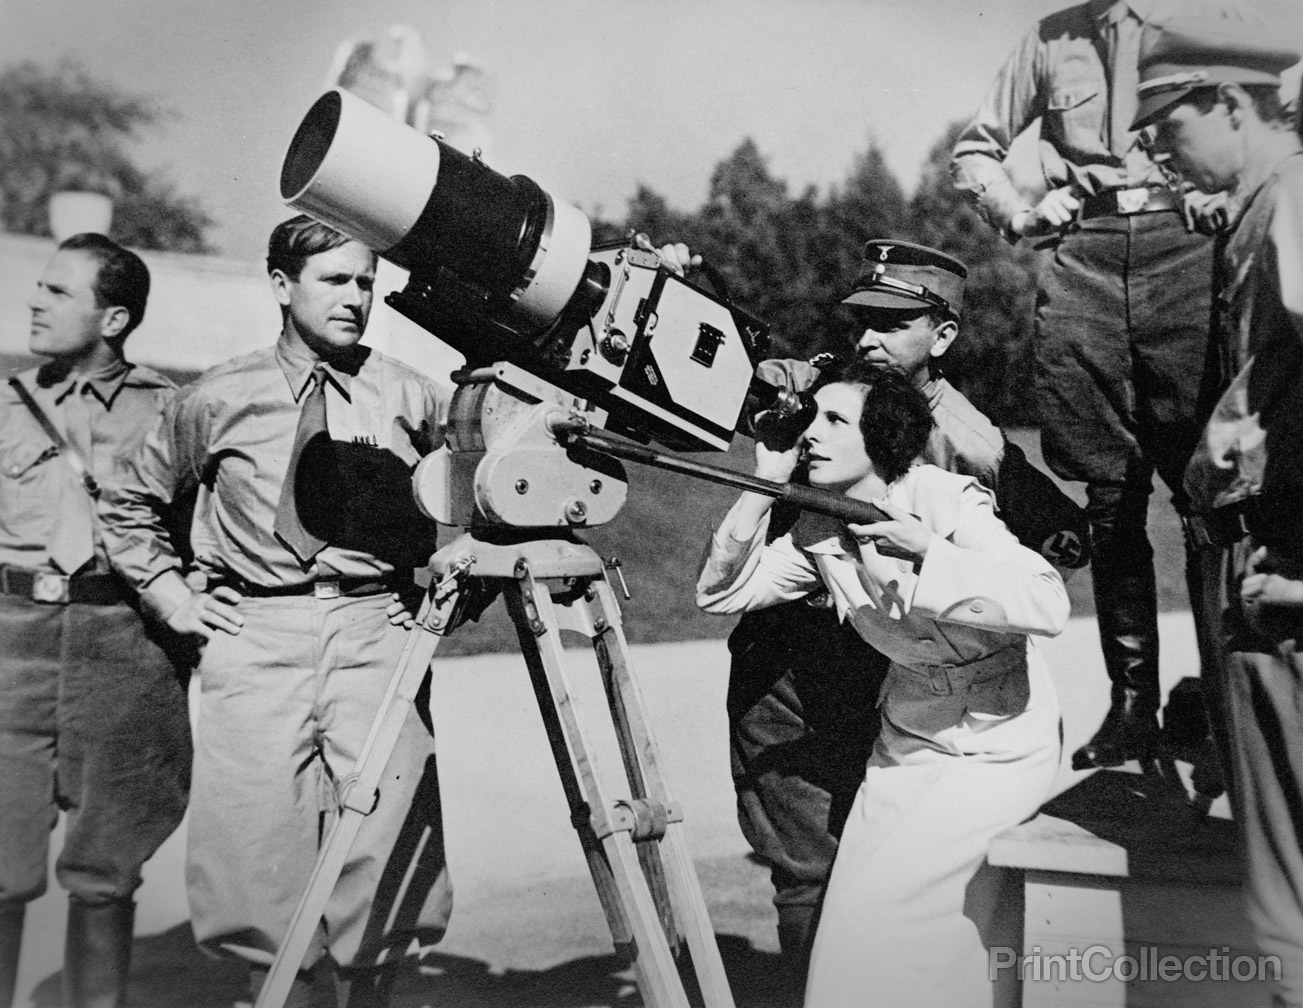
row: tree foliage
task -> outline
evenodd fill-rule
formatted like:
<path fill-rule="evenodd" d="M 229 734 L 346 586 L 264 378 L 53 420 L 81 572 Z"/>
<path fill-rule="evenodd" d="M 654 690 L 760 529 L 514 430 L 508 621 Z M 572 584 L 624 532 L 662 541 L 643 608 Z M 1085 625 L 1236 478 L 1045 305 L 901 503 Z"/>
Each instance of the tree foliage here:
<path fill-rule="evenodd" d="M 824 350 L 841 350 L 855 334 L 853 320 L 839 307 L 858 271 L 864 243 L 873 237 L 917 241 L 955 255 L 970 268 L 961 337 L 945 357 L 947 376 L 996 422 L 1024 425 L 1032 420 L 1025 381 L 1016 380 L 1026 369 L 1034 291 L 1034 252 L 1010 246 L 967 205 L 950 180 L 949 158 L 960 124 L 954 124 L 932 149 L 911 200 L 873 141 L 854 159 L 846 179 L 822 195 L 812 187 L 792 196 L 785 181 L 774 177 L 757 145 L 749 138 L 716 166 L 705 203 L 692 212 L 679 211 L 644 184 L 630 201 L 623 225 L 599 223 L 595 231 L 608 237 L 641 230 L 657 241 L 685 241 L 723 276 L 729 298 L 769 323 L 775 356 L 807 357 Z"/>
<path fill-rule="evenodd" d="M 178 193 L 173 183 L 160 173 L 141 170 L 132 159 L 131 148 L 146 130 L 157 127 L 166 114 L 158 112 L 147 98 L 131 95 L 95 79 L 74 64 L 64 62 L 51 71 L 27 61 L 0 72 L 0 220 L 9 232 L 49 236 L 48 207 L 51 194 L 65 188 L 99 192 L 115 200 L 111 237 L 133 247 L 196 253 L 212 251 L 206 236 L 214 223 L 195 199 Z"/>

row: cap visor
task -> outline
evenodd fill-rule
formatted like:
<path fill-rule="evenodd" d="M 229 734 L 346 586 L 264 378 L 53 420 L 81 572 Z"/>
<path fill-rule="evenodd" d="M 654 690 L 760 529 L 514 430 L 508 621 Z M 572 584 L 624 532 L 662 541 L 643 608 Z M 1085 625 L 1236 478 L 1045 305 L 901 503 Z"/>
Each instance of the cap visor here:
<path fill-rule="evenodd" d="M 917 309 L 921 307 L 931 307 L 930 303 L 922 299 L 899 293 L 882 290 L 856 291 L 840 303 L 849 308 L 874 308 Z"/>
<path fill-rule="evenodd" d="M 1164 114 L 1168 109 L 1182 101 L 1195 88 L 1186 87 L 1144 97 L 1139 101 L 1135 116 L 1130 126 L 1130 130 L 1134 132 L 1149 126 Z"/>

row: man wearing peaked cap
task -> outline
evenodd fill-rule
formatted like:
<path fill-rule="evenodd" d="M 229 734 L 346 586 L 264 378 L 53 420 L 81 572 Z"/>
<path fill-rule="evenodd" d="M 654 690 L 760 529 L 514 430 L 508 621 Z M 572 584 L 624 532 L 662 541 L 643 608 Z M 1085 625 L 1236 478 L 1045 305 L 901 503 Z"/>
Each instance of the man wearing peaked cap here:
<path fill-rule="evenodd" d="M 1232 83 L 1247 87 L 1264 85 L 1276 90 L 1280 89 L 1282 72 L 1299 61 L 1299 52 L 1268 27 L 1250 24 L 1231 23 L 1222 20 L 1189 18 L 1150 28 L 1145 34 L 1139 63 L 1140 81 L 1137 90 L 1137 108 L 1131 129 L 1139 130 L 1151 124 L 1197 89 Z"/>
<path fill-rule="evenodd" d="M 1087 0 L 1043 18 L 1027 33 L 1002 68 L 980 109 L 956 142 L 952 162 L 954 180 L 984 218 L 1010 240 L 1043 238 L 1034 329 L 1035 395 L 1046 462 L 1058 476 L 1085 484 L 1092 535 L 1092 580 L 1102 655 L 1111 686 L 1111 705 L 1099 730 L 1071 758 L 1078 770 L 1151 759 L 1161 752 L 1157 586 L 1147 522 L 1155 472 L 1173 492 L 1173 505 L 1187 527 L 1186 572 L 1202 665 L 1213 660 L 1219 646 L 1203 616 L 1205 547 L 1189 530 L 1182 478 L 1221 378 L 1209 341 L 1213 250 L 1209 236 L 1225 217 L 1216 197 L 1172 187 L 1133 126 L 1140 47 L 1145 29 L 1192 14 L 1245 23 L 1261 20 L 1261 12 L 1248 0 Z M 1047 192 L 1035 201 L 1016 186 L 1008 167 L 1012 142 L 1039 121 L 1039 155 Z"/>
<path fill-rule="evenodd" d="M 958 259 L 936 250 L 905 241 L 871 240 L 866 244 L 861 268 L 852 293 L 841 302 L 851 307 L 899 308 L 917 311 L 921 306 L 935 309 L 957 320 L 961 312 L 967 269 Z"/>
<path fill-rule="evenodd" d="M 1282 45 L 1279 32 L 1231 30 L 1228 26 L 1184 19 L 1148 36 L 1140 65 L 1138 125 L 1153 125 L 1155 150 L 1168 166 L 1206 191 L 1227 191 L 1232 222 L 1222 252 L 1224 341 L 1236 376 L 1217 405 L 1184 482 L 1195 506 L 1226 548 L 1230 587 L 1223 638 L 1228 643 L 1215 694 L 1229 723 L 1228 758 L 1233 774 L 1232 802 L 1245 864 L 1245 891 L 1249 920 L 1261 953 L 1279 958 L 1280 972 L 1274 1006 L 1303 1007 L 1303 821 L 1303 767 L 1297 747 L 1303 735 L 1303 476 L 1303 162 L 1303 146 L 1282 108 L 1279 76 L 1300 54 Z"/>
<path fill-rule="evenodd" d="M 781 949 L 797 983 L 802 977 L 839 838 L 879 730 L 877 697 L 889 663 L 846 624 L 840 623 L 822 595 L 744 614 L 729 638 L 731 661 L 728 701 L 731 758 L 741 829 L 758 856 L 770 865 Z M 935 424 L 921 460 L 978 479 L 997 493 L 1003 516 L 1024 543 L 1067 569 L 1085 563 L 1085 523 L 1078 509 L 940 373 L 938 363 L 959 332 L 967 269 L 959 259 L 903 240 L 869 240 L 853 287 L 843 302 L 855 322 L 847 351 L 881 366 L 898 368 L 926 395 Z M 804 391 L 818 374 L 819 357 L 812 362 L 781 360 L 762 362 L 759 377 L 794 391 Z M 795 513 L 775 511 L 770 533 L 781 536 L 798 519 Z M 1027 519 L 1015 528 L 1014 512 Z"/>

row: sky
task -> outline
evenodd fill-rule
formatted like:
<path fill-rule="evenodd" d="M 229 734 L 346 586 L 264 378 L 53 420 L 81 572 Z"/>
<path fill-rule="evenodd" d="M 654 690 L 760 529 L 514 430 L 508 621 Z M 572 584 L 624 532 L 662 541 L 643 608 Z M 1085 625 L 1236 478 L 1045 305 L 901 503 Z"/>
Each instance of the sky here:
<path fill-rule="evenodd" d="M 876 142 L 908 192 L 929 149 L 951 121 L 971 116 L 1004 59 L 1034 20 L 1066 5 L 1059 0 L 305 0 L 0 0 L 0 67 L 28 59 L 51 65 L 65 56 L 131 93 L 142 94 L 169 117 L 140 144 L 140 163 L 166 170 L 181 191 L 197 196 L 217 224 L 211 238 L 224 254 L 249 261 L 261 256 L 269 229 L 288 214 L 276 192 L 280 163 L 296 127 L 321 91 L 338 45 L 347 38 L 379 37 L 394 23 L 417 30 L 437 68 L 449 66 L 458 52 L 471 57 L 493 80 L 486 161 L 502 174 L 527 174 L 555 196 L 594 214 L 618 219 L 638 184 L 646 184 L 681 209 L 694 209 L 705 198 L 712 168 L 749 136 L 792 191 L 839 182 L 871 142 Z M 1300 0 L 1265 0 L 1298 12 Z"/>

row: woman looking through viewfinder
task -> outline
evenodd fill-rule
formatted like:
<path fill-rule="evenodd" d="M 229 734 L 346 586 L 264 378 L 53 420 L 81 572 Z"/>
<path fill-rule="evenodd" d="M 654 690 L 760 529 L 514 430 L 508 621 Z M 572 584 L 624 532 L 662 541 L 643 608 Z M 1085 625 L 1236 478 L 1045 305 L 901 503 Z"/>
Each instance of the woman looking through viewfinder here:
<path fill-rule="evenodd" d="M 866 526 L 802 518 L 791 531 L 766 544 L 771 498 L 744 492 L 717 530 L 697 586 L 698 604 L 708 612 L 727 613 L 760 608 L 826 589 L 840 616 L 893 662 L 879 700 L 883 726 L 841 839 L 813 949 L 805 1004 L 819 1008 L 861 1008 L 867 1001 L 913 1008 L 991 1006 L 987 945 L 1002 877 L 984 864 L 991 838 L 1034 814 L 1053 785 L 1060 756 L 1059 709 L 1048 671 L 1027 635 L 1056 636 L 1066 624 L 1070 605 L 1060 576 L 1042 556 L 1020 545 L 996 515 L 991 494 L 974 479 L 915 462 L 933 425 L 926 401 L 902 374 L 851 360 L 823 369 L 813 388 L 814 416 L 799 438 L 762 425 L 756 447 L 758 477 L 786 482 L 803 460 L 810 484 L 877 504 L 891 519 Z"/>

